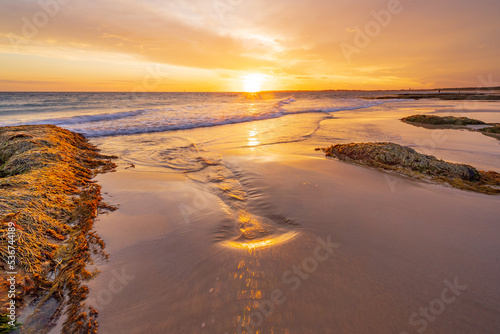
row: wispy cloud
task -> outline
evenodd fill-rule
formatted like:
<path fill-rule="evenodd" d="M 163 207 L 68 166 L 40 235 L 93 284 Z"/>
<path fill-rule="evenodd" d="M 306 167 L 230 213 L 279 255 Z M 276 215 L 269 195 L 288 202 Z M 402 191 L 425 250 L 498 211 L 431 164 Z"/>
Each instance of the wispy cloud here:
<path fill-rule="evenodd" d="M 22 37 L 27 21 L 33 22 L 33 16 L 42 9 L 37 1 L 25 0 L 7 1 L 3 0 L 0 24 L 0 52 L 36 55 L 43 49 L 50 50 L 53 57 L 57 57 L 58 50 L 81 52 L 98 52 L 130 57 L 139 62 L 149 62 L 212 71 L 216 74 L 226 71 L 240 72 L 247 71 L 277 72 L 292 79 L 290 84 L 307 85 L 308 79 L 317 86 L 310 88 L 346 88 L 351 84 L 360 85 L 356 80 L 371 81 L 367 89 L 385 85 L 377 78 L 392 78 L 386 85 L 396 85 L 407 83 L 423 86 L 431 84 L 452 85 L 457 82 L 473 84 L 478 76 L 492 73 L 500 77 L 497 61 L 500 55 L 500 25 L 496 16 L 500 11 L 500 2 L 488 0 L 471 1 L 463 0 L 433 2 L 400 0 L 404 10 L 348 64 L 339 46 L 343 42 L 350 42 L 355 36 L 357 27 L 363 27 L 371 19 L 370 12 L 387 8 L 387 1 L 376 0 L 340 1 L 317 0 L 313 1 L 279 0 L 271 2 L 261 0 L 245 1 L 225 14 L 223 20 L 218 16 L 212 1 L 192 0 L 161 1 L 157 0 L 135 1 L 71 0 L 34 36 Z M 15 48 L 11 45 L 14 37 L 17 44 Z"/>

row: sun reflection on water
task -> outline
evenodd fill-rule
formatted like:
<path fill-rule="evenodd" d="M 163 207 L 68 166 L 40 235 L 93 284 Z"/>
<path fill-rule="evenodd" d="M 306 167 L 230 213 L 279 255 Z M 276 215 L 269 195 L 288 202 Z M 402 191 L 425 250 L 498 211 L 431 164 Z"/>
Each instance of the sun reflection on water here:
<path fill-rule="evenodd" d="M 261 143 L 258 137 L 259 133 L 258 129 L 255 127 L 251 130 L 249 130 L 248 137 L 247 145 L 251 147 L 253 147 L 257 146 Z"/>

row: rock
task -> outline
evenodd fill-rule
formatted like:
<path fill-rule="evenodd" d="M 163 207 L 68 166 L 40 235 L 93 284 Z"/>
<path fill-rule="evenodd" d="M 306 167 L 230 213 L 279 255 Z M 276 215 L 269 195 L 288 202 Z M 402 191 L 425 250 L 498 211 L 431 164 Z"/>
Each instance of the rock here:
<path fill-rule="evenodd" d="M 492 127 L 486 127 L 479 130 L 481 132 L 484 134 L 489 135 L 500 136 L 500 125 L 496 125 Z"/>
<path fill-rule="evenodd" d="M 426 115 L 413 115 L 400 119 L 404 122 L 425 124 L 438 125 L 458 125 L 462 126 L 469 125 L 480 125 L 485 124 L 483 121 L 472 119 L 465 117 L 444 116 Z"/>
<path fill-rule="evenodd" d="M 322 149 L 327 157 L 333 157 L 338 159 L 376 168 L 395 171 L 402 174 L 415 177 L 424 177 L 429 178 L 437 182 L 445 182 L 457 188 L 475 191 L 490 194 L 495 194 L 500 192 L 500 174 L 493 172 L 487 172 L 479 171 L 470 165 L 451 163 L 438 159 L 434 156 L 426 155 L 417 152 L 411 148 L 388 142 L 383 142 L 379 143 L 361 143 L 339 144 Z"/>

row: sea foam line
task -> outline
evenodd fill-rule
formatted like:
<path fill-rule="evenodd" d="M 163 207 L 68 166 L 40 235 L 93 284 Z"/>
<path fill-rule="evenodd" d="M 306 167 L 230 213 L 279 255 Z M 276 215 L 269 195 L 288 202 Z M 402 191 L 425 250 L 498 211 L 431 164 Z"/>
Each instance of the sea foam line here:
<path fill-rule="evenodd" d="M 123 112 L 113 113 L 109 113 L 90 115 L 83 115 L 68 117 L 57 118 L 47 119 L 29 122 L 25 122 L 17 124 L 10 124 L 13 125 L 38 125 L 42 124 L 61 125 L 67 125 L 85 123 L 104 121 L 121 119 L 124 118 L 137 116 L 142 114 L 148 110 L 145 109 L 143 110 L 139 110 Z"/>

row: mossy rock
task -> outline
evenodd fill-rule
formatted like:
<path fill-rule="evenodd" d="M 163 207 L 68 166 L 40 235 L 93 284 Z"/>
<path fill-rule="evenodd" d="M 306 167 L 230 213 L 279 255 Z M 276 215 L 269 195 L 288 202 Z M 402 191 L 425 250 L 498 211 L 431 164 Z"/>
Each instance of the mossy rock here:
<path fill-rule="evenodd" d="M 402 118 L 401 120 L 405 122 L 414 123 L 426 124 L 433 125 L 457 125 L 461 126 L 470 125 L 480 125 L 487 124 L 482 121 L 465 117 L 446 116 L 424 115 L 414 115 Z"/>
<path fill-rule="evenodd" d="M 483 128 L 478 131 L 480 131 L 485 134 L 489 134 L 500 135 L 500 125 L 494 125 L 496 126 Z"/>
<path fill-rule="evenodd" d="M 457 188 L 490 194 L 495 194 L 500 193 L 500 174 L 492 171 L 488 172 L 480 171 L 469 165 L 446 162 L 430 155 L 421 154 L 411 148 L 393 143 L 387 142 L 379 143 L 361 143 L 339 144 L 316 150 L 324 150 L 326 157 L 332 157 L 342 160 L 376 168 L 395 171 L 399 173 L 414 177 L 429 178 L 437 182 L 445 182 Z"/>

